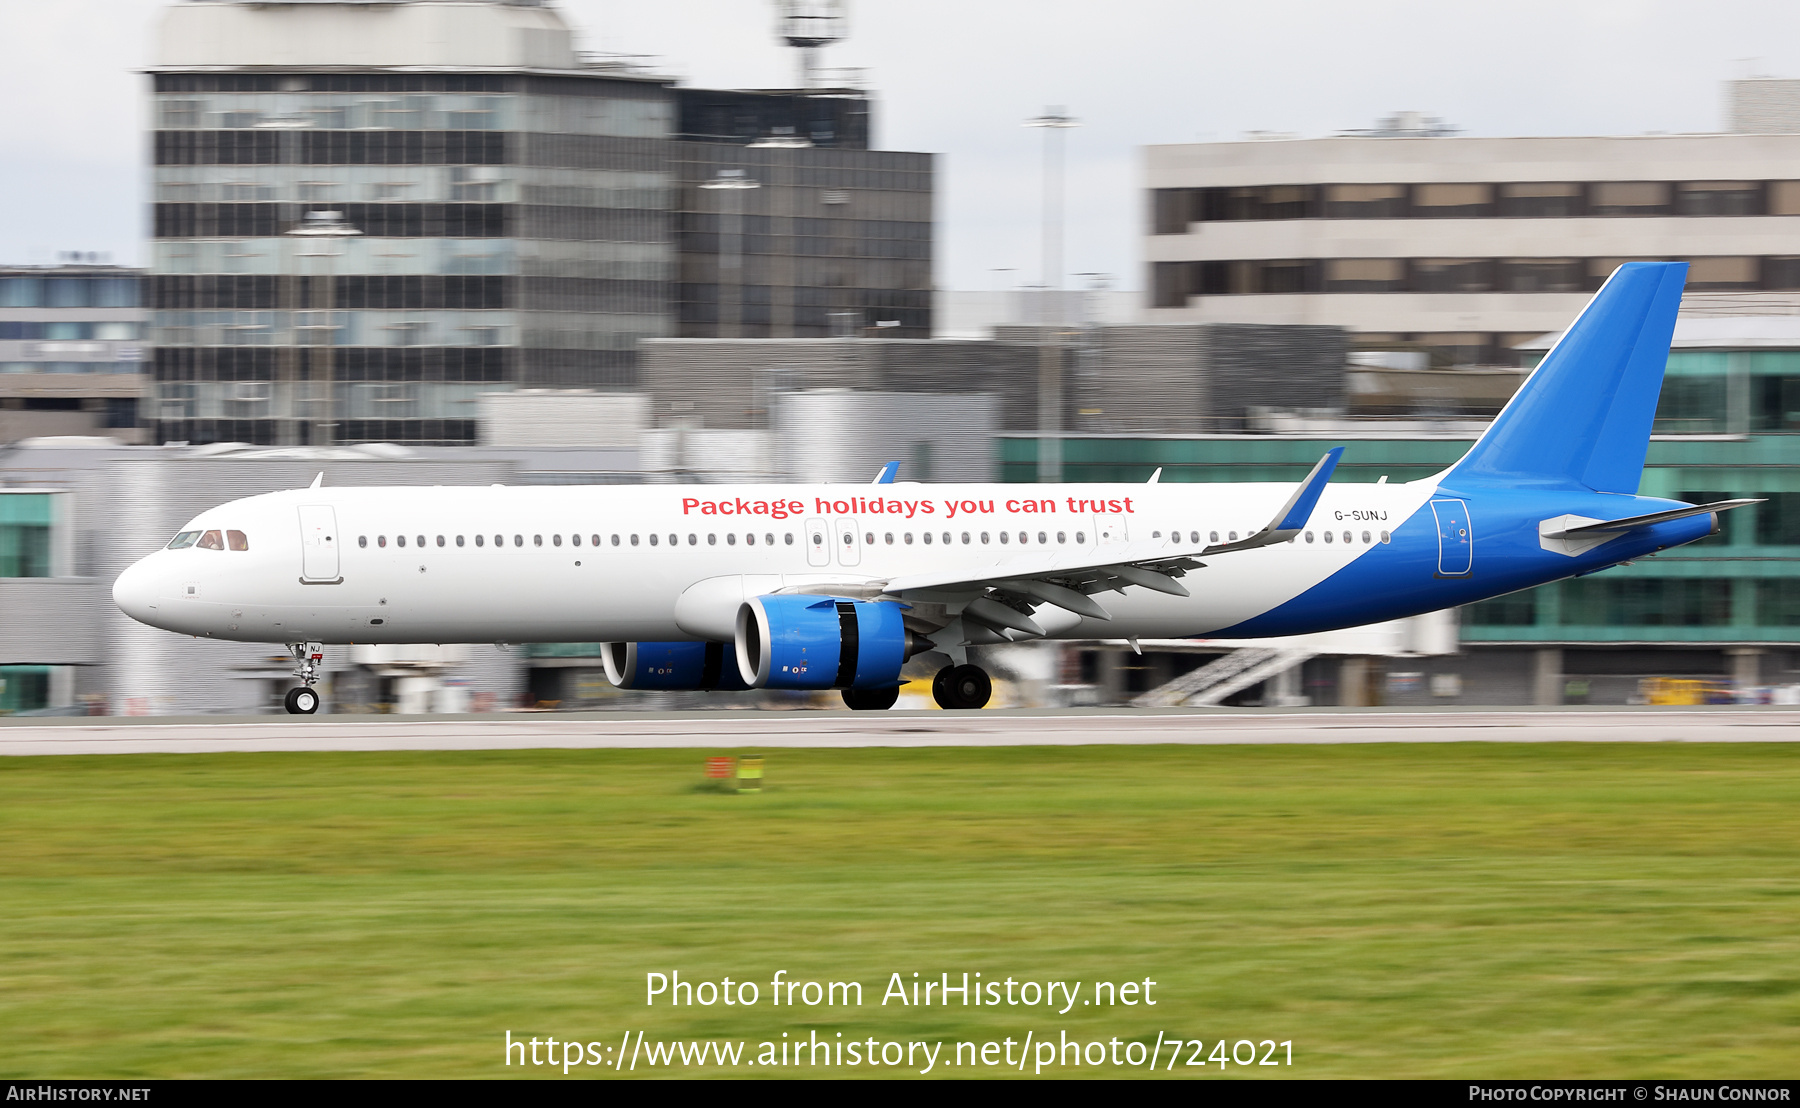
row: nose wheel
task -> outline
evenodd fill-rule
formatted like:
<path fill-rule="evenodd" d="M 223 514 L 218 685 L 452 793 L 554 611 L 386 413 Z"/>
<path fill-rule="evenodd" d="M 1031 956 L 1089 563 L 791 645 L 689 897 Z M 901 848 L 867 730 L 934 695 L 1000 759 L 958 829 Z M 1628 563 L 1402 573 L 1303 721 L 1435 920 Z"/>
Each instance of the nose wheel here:
<path fill-rule="evenodd" d="M 288 714 L 315 714 L 320 706 L 321 698 L 313 687 L 319 681 L 323 658 L 322 643 L 289 643 L 289 647 L 297 665 L 292 674 L 302 682 L 301 687 L 290 689 L 284 696 L 284 708 Z"/>
<path fill-rule="evenodd" d="M 939 672 L 933 681 L 933 696 L 940 707 L 946 709 L 979 709 L 985 706 L 991 697 L 992 689 L 991 679 L 980 667 L 972 664 L 947 667 Z"/>
<path fill-rule="evenodd" d="M 314 690 L 304 687 L 289 689 L 284 698 L 284 707 L 289 714 L 314 714 L 319 706 L 320 698 Z"/>

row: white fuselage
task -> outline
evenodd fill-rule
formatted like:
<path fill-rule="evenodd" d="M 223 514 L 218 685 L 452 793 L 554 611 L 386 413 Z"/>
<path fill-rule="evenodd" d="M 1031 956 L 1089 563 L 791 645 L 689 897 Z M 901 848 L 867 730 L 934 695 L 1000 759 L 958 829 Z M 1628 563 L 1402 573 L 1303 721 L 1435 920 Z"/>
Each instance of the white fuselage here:
<path fill-rule="evenodd" d="M 247 497 L 201 513 L 182 532 L 241 531 L 246 549 L 164 548 L 130 567 L 114 586 L 117 603 L 135 619 L 176 632 L 237 641 L 339 643 L 657 641 L 721 637 L 718 613 L 699 613 L 682 596 L 753 596 L 787 587 L 876 584 L 905 575 L 964 569 L 1001 572 L 1010 560 L 1178 545 L 1188 549 L 1247 536 L 1266 523 L 1294 488 L 1286 484 L 1082 485 L 897 485 L 801 486 L 601 486 L 314 488 Z M 1435 481 L 1327 486 L 1310 520 L 1321 538 L 1210 559 L 1185 598 L 1135 587 L 1104 596 L 1109 622 L 1044 608 L 1051 637 L 1189 636 L 1231 626 L 1291 599 L 1359 558 L 1382 550 L 1382 532 L 1395 530 L 1431 498 Z"/>

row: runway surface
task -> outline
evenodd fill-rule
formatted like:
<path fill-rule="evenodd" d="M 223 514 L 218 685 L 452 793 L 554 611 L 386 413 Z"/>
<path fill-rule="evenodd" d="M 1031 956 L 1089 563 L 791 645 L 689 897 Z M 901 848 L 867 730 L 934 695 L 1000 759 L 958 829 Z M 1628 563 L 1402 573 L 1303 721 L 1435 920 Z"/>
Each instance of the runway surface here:
<path fill-rule="evenodd" d="M 1186 744 L 1190 745 L 1493 742 L 1786 742 L 1800 740 L 1800 711 L 1672 709 L 1620 710 L 1197 712 L 1088 709 L 1062 711 L 918 712 L 714 712 L 578 715 L 518 714 L 448 717 L 345 716 L 298 719 L 276 717 L 13 720 L 0 725 L 0 755 L 42 755 L 314 751 L 696 748 L 714 749 Z"/>

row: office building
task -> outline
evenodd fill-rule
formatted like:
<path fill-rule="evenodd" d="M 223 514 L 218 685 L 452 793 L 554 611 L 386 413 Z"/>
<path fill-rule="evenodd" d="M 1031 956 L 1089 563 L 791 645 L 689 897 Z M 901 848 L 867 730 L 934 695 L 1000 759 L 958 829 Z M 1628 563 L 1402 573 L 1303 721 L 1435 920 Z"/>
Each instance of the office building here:
<path fill-rule="evenodd" d="M 151 77 L 154 85 L 155 237 L 148 298 L 155 315 L 155 402 L 146 416 L 157 441 L 474 443 L 479 394 L 514 388 L 632 388 L 642 339 L 682 334 L 824 334 L 897 321 L 904 332 L 929 333 L 930 156 L 868 150 L 868 97 L 850 90 L 703 93 L 619 60 L 580 54 L 556 9 L 535 0 L 422 0 L 288 4 L 193 0 L 166 9 Z"/>
<path fill-rule="evenodd" d="M 1435 366 L 1513 364 L 1516 344 L 1565 325 L 1618 263 L 1636 259 L 1689 259 L 1688 303 L 1744 312 L 1800 312 L 1800 135 L 1781 113 L 1800 118 L 1800 85 L 1751 81 L 1732 84 L 1734 123 L 1758 133 L 1480 139 L 1443 133 L 1444 127 L 1387 125 L 1374 131 L 1315 139 L 1282 138 L 1148 147 L 1150 218 L 1145 241 L 1150 293 L 1146 320 L 1329 324 L 1349 329 L 1360 348 L 1424 351 Z"/>
<path fill-rule="evenodd" d="M 56 266 L 0 268 L 0 444 L 46 435 L 108 435 L 127 442 L 140 440 L 139 403 L 145 390 L 144 355 L 148 313 L 141 303 L 141 270 L 72 260 Z"/>

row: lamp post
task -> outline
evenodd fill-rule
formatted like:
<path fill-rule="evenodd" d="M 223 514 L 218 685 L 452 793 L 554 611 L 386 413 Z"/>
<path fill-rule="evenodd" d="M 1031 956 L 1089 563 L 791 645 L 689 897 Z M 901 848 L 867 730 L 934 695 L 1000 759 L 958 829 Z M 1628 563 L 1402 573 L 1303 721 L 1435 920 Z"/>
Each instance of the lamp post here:
<path fill-rule="evenodd" d="M 1042 116 L 1025 121 L 1024 126 L 1044 129 L 1042 284 L 1040 314 L 1038 482 L 1060 481 L 1061 472 L 1062 392 L 1060 350 L 1052 346 L 1054 327 L 1061 322 L 1062 256 L 1062 213 L 1063 131 L 1079 125 L 1062 107 L 1049 107 Z"/>
<path fill-rule="evenodd" d="M 358 236 L 363 232 L 348 226 L 339 211 L 312 211 L 306 213 L 302 222 L 284 233 L 305 245 L 316 246 L 313 250 L 296 250 L 296 258 L 326 258 L 323 287 L 324 339 L 321 356 L 324 391 L 322 417 L 314 420 L 313 445 L 331 445 L 335 439 L 335 388 L 332 353 L 335 329 L 335 259 L 342 255 L 342 239 Z M 295 314 L 295 330 L 299 329 L 297 304 Z"/>
<path fill-rule="evenodd" d="M 728 210 L 721 213 L 722 237 L 719 266 L 721 293 L 721 337 L 741 337 L 743 308 L 743 261 L 742 238 L 743 192 L 760 187 L 760 183 L 741 170 L 722 169 L 710 180 L 701 183 L 698 187 L 705 190 L 727 190 L 730 194 L 730 201 L 720 205 Z M 728 270 L 733 288 L 732 309 L 729 331 L 725 325 L 723 308 L 725 300 L 722 287 L 726 282 Z"/>

